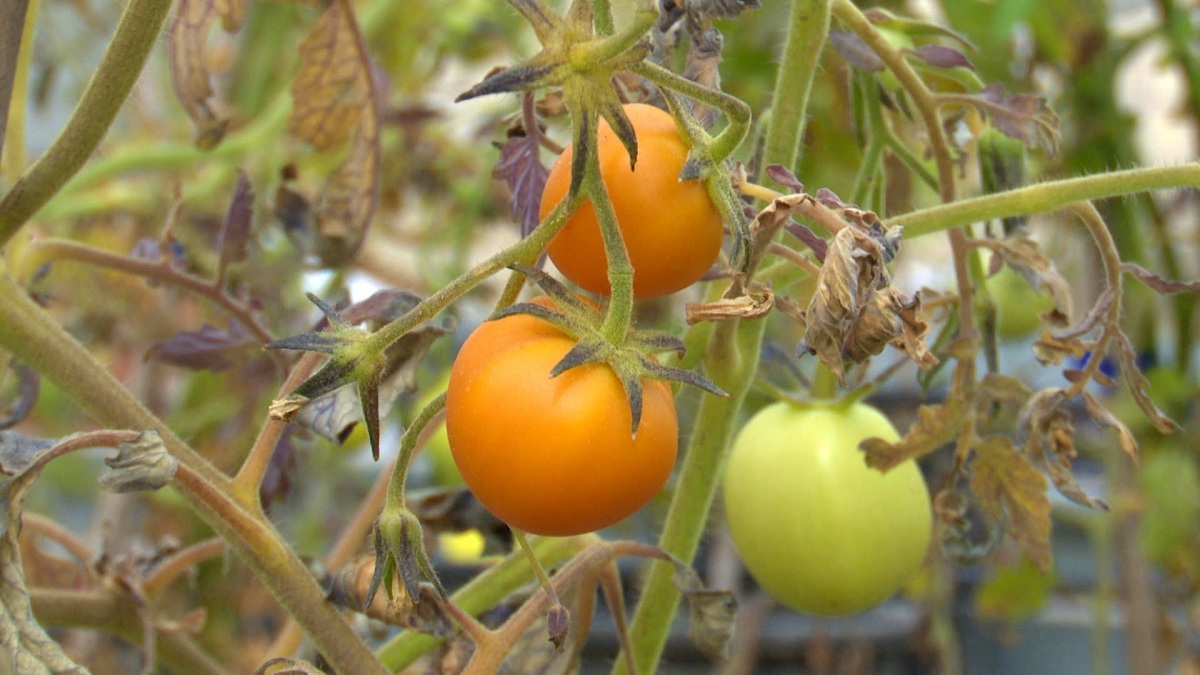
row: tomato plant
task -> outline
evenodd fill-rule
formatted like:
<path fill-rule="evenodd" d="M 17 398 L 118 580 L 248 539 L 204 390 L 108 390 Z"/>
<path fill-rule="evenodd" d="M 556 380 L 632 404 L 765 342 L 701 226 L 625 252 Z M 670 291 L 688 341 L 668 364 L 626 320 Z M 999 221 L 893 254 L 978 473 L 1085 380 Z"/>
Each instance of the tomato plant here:
<path fill-rule="evenodd" d="M 741 558 L 757 582 L 779 601 L 793 609 L 823 615 L 839 615 L 860 611 L 878 604 L 896 592 L 923 562 L 931 531 L 931 507 L 925 484 L 915 463 L 910 460 L 884 474 L 867 466 L 857 444 L 866 438 L 879 437 L 893 443 L 899 435 L 881 412 L 864 404 L 843 405 L 778 402 L 756 413 L 736 436 L 724 477 L 725 511 L 729 529 Z"/>
<path fill-rule="evenodd" d="M 639 509 L 656 494 L 672 471 L 677 450 L 678 421 L 670 388 L 665 382 L 645 380 L 642 418 L 635 437 L 630 432 L 631 416 L 628 398 L 618 378 L 606 364 L 586 364 L 552 377 L 550 371 L 575 344 L 575 340 L 540 318 L 516 315 L 482 324 L 464 343 L 452 367 L 446 403 L 446 426 L 454 459 L 468 487 L 489 510 L 511 526 L 535 534 L 562 536 L 594 531 L 616 523 Z M 541 297 L 535 301 L 549 307 L 550 301 Z"/>
<path fill-rule="evenodd" d="M 608 124 L 602 121 L 598 133 L 598 150 L 601 175 L 610 197 L 634 271 L 633 290 L 635 297 L 654 297 L 676 292 L 696 282 L 715 262 L 722 242 L 722 219 L 700 181 L 680 181 L 678 177 L 689 152 L 670 114 L 647 104 L 630 104 L 623 107 L 633 126 L 638 142 L 637 164 L 631 171 L 629 155 Z M 546 252 L 562 274 L 590 292 L 604 296 L 610 292 L 605 251 L 597 217 L 591 202 L 584 202 L 550 244 Z M 569 145 L 552 166 L 541 201 L 542 218 L 568 193 L 573 148 Z"/>

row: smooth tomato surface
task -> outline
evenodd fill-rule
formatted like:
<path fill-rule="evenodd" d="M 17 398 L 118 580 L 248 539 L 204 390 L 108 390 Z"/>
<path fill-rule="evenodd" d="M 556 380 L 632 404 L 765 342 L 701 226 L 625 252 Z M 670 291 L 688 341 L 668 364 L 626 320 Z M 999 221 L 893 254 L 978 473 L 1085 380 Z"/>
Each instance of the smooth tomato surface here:
<path fill-rule="evenodd" d="M 565 536 L 594 531 L 618 522 L 644 506 L 664 484 L 673 469 L 678 444 L 678 422 L 670 388 L 665 382 L 644 380 L 643 414 L 635 439 L 631 434 L 631 412 L 622 385 L 608 365 L 588 363 L 551 378 L 550 370 L 576 343 L 546 321 L 522 314 L 482 324 L 464 343 L 451 370 L 446 406 L 446 426 L 454 459 L 468 487 L 493 514 L 515 528 L 538 535 Z M 535 301 L 550 306 L 546 298 Z"/>
<path fill-rule="evenodd" d="M 623 106 L 638 139 L 637 167 L 631 172 L 629 155 L 607 123 L 602 120 L 598 130 L 598 150 L 601 175 L 608 191 L 634 271 L 634 295 L 639 298 L 661 296 L 686 288 L 707 273 L 719 254 L 723 234 L 721 217 L 700 181 L 679 182 L 678 177 L 689 152 L 669 113 L 643 103 Z M 584 202 L 547 248 L 548 255 L 562 274 L 593 294 L 608 295 L 607 260 L 596 214 L 590 202 Z M 573 148 L 568 145 L 550 171 L 541 202 L 541 218 L 545 218 L 568 192 Z"/>
<path fill-rule="evenodd" d="M 842 615 L 867 609 L 889 598 L 916 572 L 924 558 L 931 534 L 931 508 L 927 490 L 916 463 L 909 461 L 884 474 L 867 467 L 857 445 L 870 436 L 895 441 L 899 436 L 885 416 L 863 403 L 844 409 L 826 405 L 800 406 L 786 401 L 770 405 L 754 415 L 736 437 L 724 478 L 724 505 L 729 528 L 739 555 L 756 581 L 776 599 L 795 610 L 822 615 Z"/>

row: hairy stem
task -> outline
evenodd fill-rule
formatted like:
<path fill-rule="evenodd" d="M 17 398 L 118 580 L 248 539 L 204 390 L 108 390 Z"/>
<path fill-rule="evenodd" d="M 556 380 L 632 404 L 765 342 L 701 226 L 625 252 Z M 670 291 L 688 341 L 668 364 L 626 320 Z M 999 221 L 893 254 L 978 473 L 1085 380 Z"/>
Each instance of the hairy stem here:
<path fill-rule="evenodd" d="M 179 490 L 191 508 L 229 544 L 290 614 L 300 622 L 336 670 L 343 672 L 380 673 L 380 665 L 338 612 L 325 602 L 324 593 L 310 572 L 262 514 L 232 498 L 232 481 L 176 436 L 107 371 L 86 350 L 7 277 L 0 277 L 0 345 L 49 379 L 101 424 L 116 428 L 158 430 L 168 451 L 181 462 L 172 483 Z"/>
<path fill-rule="evenodd" d="M 51 146 L 22 176 L 0 203 L 0 245 L 6 243 L 83 165 L 102 139 L 127 97 L 142 69 L 151 49 L 156 42 L 171 5 L 170 0 L 131 0 L 125 9 L 108 48 L 66 126 Z"/>
<path fill-rule="evenodd" d="M 35 29 L 40 7 L 40 0 L 2 0 L 0 14 L 8 18 L 0 28 L 0 176 L 14 179 L 25 169 L 25 124 L 28 74 Z"/>

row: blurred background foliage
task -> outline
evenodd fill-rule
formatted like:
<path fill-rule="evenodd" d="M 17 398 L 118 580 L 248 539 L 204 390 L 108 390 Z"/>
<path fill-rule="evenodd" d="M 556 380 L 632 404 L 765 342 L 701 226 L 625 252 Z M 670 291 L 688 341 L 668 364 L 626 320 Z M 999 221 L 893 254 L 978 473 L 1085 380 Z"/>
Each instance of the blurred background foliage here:
<path fill-rule="evenodd" d="M 290 165 L 298 175 L 286 188 L 313 196 L 337 158 L 317 153 L 285 134 L 289 82 L 297 64 L 296 48 L 318 11 L 302 3 L 253 2 L 239 35 L 214 34 L 210 62 L 231 127 L 224 144 L 206 154 L 191 147 L 192 131 L 172 92 L 164 50 L 158 50 L 97 157 L 43 210 L 6 253 L 16 275 L 30 284 L 64 323 L 187 440 L 222 467 L 236 468 L 280 382 L 269 358 L 253 349 L 223 371 L 190 370 L 144 358 L 151 345 L 208 322 L 225 328 L 229 319 L 204 300 L 113 272 L 23 254 L 33 238 L 64 237 L 123 254 L 159 234 L 176 189 L 182 193 L 182 217 L 173 230 L 191 272 L 210 274 L 216 265 L 215 240 L 239 167 L 257 190 L 250 261 L 231 270 L 234 283 L 276 337 L 306 331 L 318 319 L 303 290 L 331 299 L 361 299 L 380 285 L 430 293 L 518 233 L 507 207 L 507 188 L 491 174 L 506 127 L 520 105 L 508 95 L 457 106 L 451 100 L 493 67 L 532 53 L 536 43 L 515 12 L 500 0 L 359 0 L 356 7 L 385 99 L 380 203 L 366 245 L 353 265 L 332 270 L 313 263 L 279 220 L 281 170 Z M 1130 283 L 1125 325 L 1150 366 L 1151 394 L 1186 429 L 1175 437 L 1159 437 L 1119 395 L 1116 413 L 1137 431 L 1145 459 L 1133 477 L 1107 436 L 1096 431 L 1082 447 L 1111 513 L 1085 513 L 1056 501 L 1059 570 L 1044 578 L 1013 548 L 973 570 L 934 565 L 912 585 L 909 606 L 924 608 L 938 576 L 953 579 L 965 662 L 988 672 L 1051 672 L 1048 661 L 1009 661 L 1003 656 L 1037 640 L 1019 627 L 1041 619 L 1072 627 L 1086 660 L 1052 672 L 1127 672 L 1118 659 L 1145 640 L 1178 672 L 1200 671 L 1200 419 L 1194 298 L 1185 294 L 1165 299 Z M 1032 180 L 1197 158 L 1200 111 L 1200 8 L 1183 0 L 927 0 L 881 4 L 896 14 L 942 22 L 970 40 L 979 79 L 1046 96 L 1062 122 L 1062 146 L 1058 155 L 1030 154 Z M 30 497 L 29 510 L 52 515 L 100 550 L 167 547 L 208 536 L 169 491 L 148 498 L 94 497 L 96 455 L 72 456 L 53 463 Z M 279 469 L 289 477 L 274 495 L 273 516 L 303 555 L 322 556 L 378 473 L 360 429 L 342 443 L 296 433 Z M 43 0 L 31 72 L 27 155 L 34 158 L 57 132 L 91 72 L 123 6 L 89 0 Z M 1124 258 L 1176 279 L 1200 276 L 1200 210 L 1195 192 L 1111 200 L 1100 205 Z M 239 671 L 253 671 L 284 617 L 238 562 L 218 559 L 201 565 L 191 585 L 173 591 L 207 607 L 206 646 L 235 660 Z M 822 186 L 848 197 L 862 158 L 851 67 L 833 49 L 824 50 L 798 175 L 811 192 Z M 721 75 L 722 88 L 750 103 L 758 120 L 767 116 L 787 3 L 767 0 L 762 8 L 718 25 L 725 36 Z M 801 624 L 788 642 L 763 633 L 762 668 L 786 672 L 790 662 L 854 664 L 873 623 Z M 458 340 L 487 313 L 497 287 L 487 284 L 453 308 L 458 331 L 435 345 L 385 429 L 384 460 L 393 458 L 400 428 L 439 387 Z M 1081 307 L 1089 305 L 1099 264 L 1063 219 L 1033 218 L 1033 230 L 1072 283 Z M 888 216 L 933 203 L 935 196 L 891 156 L 885 158 L 886 190 L 870 191 L 866 205 Z M 902 287 L 949 287 L 944 241 L 909 241 L 896 270 Z M 63 394 L 46 382 L 25 432 L 57 437 L 89 424 Z M 60 635 L 80 659 L 121 673 L 137 651 L 83 630 Z M 413 478 L 430 485 L 454 481 L 444 439 L 434 437 Z M 919 673 L 937 660 L 931 654 L 879 641 L 873 658 Z M 1153 597 L 1133 608 L 1122 583 L 1132 556 L 1148 562 Z M 899 377 L 881 395 L 900 428 L 919 392 L 909 377 Z M 1001 344 L 1005 371 L 1041 378 L 1022 334 Z M 895 130 L 918 155 L 924 146 L 905 110 L 884 105 Z M 971 143 L 965 143 L 964 192 L 979 190 Z M 662 315 L 678 297 L 642 306 L 643 322 Z M 716 533 L 708 555 L 715 576 L 727 551 Z M 1025 301 L 999 299 L 1002 312 L 1020 312 Z M 0 402 L 16 387 L 13 377 L 0 378 Z M 475 543 L 449 557 L 471 562 Z M 903 628 L 924 633 L 937 617 Z M 961 85 L 945 77 L 934 85 L 951 89 Z M 775 341 L 790 346 L 796 337 L 780 334 Z M 912 34 L 917 45 L 939 38 Z M 753 142 L 738 157 L 751 160 Z M 565 138 L 560 119 L 551 132 Z"/>

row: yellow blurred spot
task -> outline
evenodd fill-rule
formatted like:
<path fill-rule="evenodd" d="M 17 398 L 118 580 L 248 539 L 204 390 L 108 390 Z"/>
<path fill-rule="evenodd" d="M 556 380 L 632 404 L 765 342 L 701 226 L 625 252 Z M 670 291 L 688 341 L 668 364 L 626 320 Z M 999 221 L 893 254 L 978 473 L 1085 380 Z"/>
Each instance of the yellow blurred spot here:
<path fill-rule="evenodd" d="M 478 562 L 484 551 L 485 541 L 483 535 L 477 530 L 473 529 L 457 533 L 441 533 L 438 538 L 440 551 L 443 558 L 449 562 L 456 564 L 467 564 Z"/>

